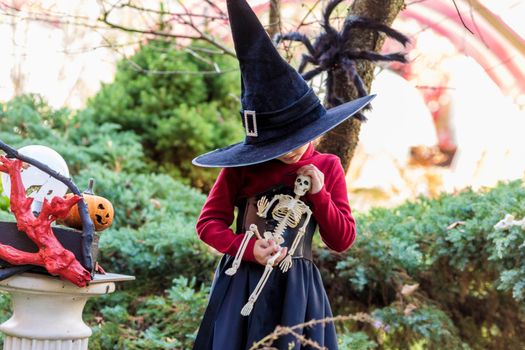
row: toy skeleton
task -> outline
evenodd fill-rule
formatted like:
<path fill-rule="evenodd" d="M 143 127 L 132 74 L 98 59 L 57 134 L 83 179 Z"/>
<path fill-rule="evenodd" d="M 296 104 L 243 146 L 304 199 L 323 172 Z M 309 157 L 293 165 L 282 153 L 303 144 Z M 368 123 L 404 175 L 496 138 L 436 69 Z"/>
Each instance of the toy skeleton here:
<path fill-rule="evenodd" d="M 275 195 L 269 202 L 265 195 L 257 202 L 257 215 L 263 218 L 266 218 L 270 209 L 275 204 L 271 213 L 273 219 L 277 221 L 278 225 L 273 232 L 266 232 L 261 236 L 256 225 L 252 223 L 244 238 L 231 266 L 225 273 L 231 276 L 236 273 L 249 241 L 254 235 L 259 239 L 263 239 L 267 241 L 272 240 L 279 246 L 284 242 L 283 234 L 287 227 L 294 228 L 299 224 L 303 215 L 306 215 L 306 219 L 295 237 L 286 257 L 280 262 L 279 267 L 283 272 L 287 272 L 292 266 L 292 257 L 300 242 L 304 235 L 312 214 L 308 206 L 298 198 L 304 195 L 311 189 L 311 179 L 309 176 L 299 175 L 296 179 L 294 186 L 294 190 L 295 198 L 289 195 L 281 194 Z M 273 269 L 275 262 L 281 255 L 282 248 L 267 261 L 264 272 L 246 304 L 241 311 L 242 316 L 246 316 L 250 314 L 257 299 L 265 285 Z"/>

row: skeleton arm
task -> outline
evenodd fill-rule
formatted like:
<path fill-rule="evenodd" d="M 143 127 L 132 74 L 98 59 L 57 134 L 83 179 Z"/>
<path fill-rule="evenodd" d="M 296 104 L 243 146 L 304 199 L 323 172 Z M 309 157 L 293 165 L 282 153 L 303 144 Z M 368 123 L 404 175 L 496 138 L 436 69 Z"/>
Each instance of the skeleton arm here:
<path fill-rule="evenodd" d="M 249 240 L 255 235 L 257 239 L 262 239 L 262 238 L 258 230 L 258 228 L 255 224 L 251 224 L 242 241 L 239 249 L 235 257 L 231 267 L 227 269 L 225 273 L 230 276 L 235 274 L 239 267 L 241 262 L 241 260 L 248 245 Z"/>
<path fill-rule="evenodd" d="M 297 235 L 293 242 L 291 247 L 289 251 L 289 255 L 293 255 L 301 239 L 304 235 L 306 230 L 307 225 L 308 225 L 311 218 L 312 212 L 309 208 L 305 208 L 307 209 L 305 210 L 307 215 L 305 220 L 303 224 L 299 230 Z"/>
<path fill-rule="evenodd" d="M 265 195 L 257 202 L 257 206 L 258 210 L 257 215 L 260 217 L 266 218 L 269 208 L 276 202 L 274 201 L 280 200 L 280 198 L 284 195 L 275 195 L 269 203 L 268 200 Z"/>
<path fill-rule="evenodd" d="M 307 216 L 304 222 L 304 223 L 298 231 L 298 233 L 295 238 L 292 244 L 288 253 L 288 258 L 289 256 L 291 261 L 291 256 L 294 254 L 296 249 L 305 233 L 306 229 L 307 226 L 310 220 L 312 213 L 310 209 L 306 207 L 305 213 L 306 211 Z M 287 263 L 283 264 L 284 265 Z"/>

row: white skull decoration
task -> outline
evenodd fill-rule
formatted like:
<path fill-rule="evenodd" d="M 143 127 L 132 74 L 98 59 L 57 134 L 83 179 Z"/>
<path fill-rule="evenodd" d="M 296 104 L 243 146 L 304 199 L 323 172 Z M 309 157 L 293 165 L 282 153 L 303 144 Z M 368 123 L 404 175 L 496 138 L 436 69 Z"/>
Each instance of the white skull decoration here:
<path fill-rule="evenodd" d="M 24 164 L 21 173 L 22 181 L 26 190 L 33 191 L 27 195 L 35 199 L 32 205 L 32 210 L 36 212 L 40 212 L 44 199 L 50 200 L 56 196 L 64 196 L 67 191 L 67 186 L 34 166 L 28 164 Z M 31 145 L 20 148 L 18 152 L 23 155 L 30 157 L 45 164 L 65 177 L 69 177 L 69 171 L 66 163 L 62 157 L 55 151 L 48 147 L 37 145 Z M 5 196 L 10 196 L 11 185 L 9 176 L 3 172 L 1 179 Z"/>
<path fill-rule="evenodd" d="M 311 188 L 311 178 L 308 176 L 303 175 L 299 175 L 296 179 L 294 187 L 294 193 L 299 196 L 302 196 L 306 194 Z"/>

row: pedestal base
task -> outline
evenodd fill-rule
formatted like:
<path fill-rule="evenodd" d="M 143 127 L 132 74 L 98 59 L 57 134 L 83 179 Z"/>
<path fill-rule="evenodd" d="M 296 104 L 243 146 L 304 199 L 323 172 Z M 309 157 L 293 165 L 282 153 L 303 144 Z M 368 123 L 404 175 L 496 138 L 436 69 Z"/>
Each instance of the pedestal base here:
<path fill-rule="evenodd" d="M 4 337 L 4 345 L 3 350 L 88 350 L 88 338 L 73 340 L 41 340 L 8 336 Z"/>
<path fill-rule="evenodd" d="M 86 287 L 80 288 L 67 281 L 55 277 L 30 273 L 23 273 L 0 282 L 0 289 L 8 291 L 12 297 L 13 314 L 11 318 L 0 325 L 0 329 L 6 336 L 4 342 L 4 350 L 88 350 L 88 337 L 92 334 L 91 329 L 83 322 L 82 316 L 83 309 L 89 297 L 112 293 L 115 289 L 115 281 L 135 279 L 131 276 L 117 275 L 116 274 L 96 275 L 94 280 Z"/>

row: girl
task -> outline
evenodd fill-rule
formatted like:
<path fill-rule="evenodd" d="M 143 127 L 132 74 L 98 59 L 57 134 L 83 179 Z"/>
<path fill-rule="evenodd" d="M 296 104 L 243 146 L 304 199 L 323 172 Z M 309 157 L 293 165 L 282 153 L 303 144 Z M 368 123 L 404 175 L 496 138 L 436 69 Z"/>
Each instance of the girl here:
<path fill-rule="evenodd" d="M 209 302 L 194 345 L 194 350 L 245 350 L 274 330 L 276 326 L 291 326 L 314 319 L 321 319 L 333 316 L 318 270 L 312 261 L 311 241 L 317 225 L 322 239 L 330 249 L 341 252 L 349 248 L 355 238 L 355 224 L 347 199 L 344 171 L 337 156 L 316 152 L 312 141 L 351 116 L 368 104 L 372 97 L 368 96 L 331 109 L 327 111 L 299 74 L 280 57 L 257 18 L 245 0 L 228 0 L 227 4 L 235 47 L 242 74 L 242 121 L 246 131 L 245 141 L 196 157 L 193 162 L 196 166 L 223 167 L 203 208 L 196 227 L 199 236 L 203 241 L 224 254 L 216 271 Z M 294 224 L 287 224 L 283 232 L 284 241 L 280 245 L 272 239 L 248 238 L 245 233 L 255 225 L 258 232 L 275 232 L 278 227 L 283 228 L 282 216 L 275 214 L 277 205 L 287 210 L 294 195 L 297 175 L 310 176 L 309 191 L 303 196 L 295 196 L 305 204 L 300 211 L 294 210 Z M 305 337 L 331 350 L 338 348 L 334 325 L 329 323 L 297 331 Z M 265 272 L 265 266 L 271 258 L 275 266 L 247 317 L 240 313 Z M 273 346 L 279 349 L 308 349 L 294 337 L 288 336 L 276 340 Z M 234 274 L 225 273 L 231 267 L 237 252 L 242 253 L 242 262 Z M 292 266 L 286 273 L 276 266 L 288 255 L 292 257 Z M 260 214 L 265 197 L 270 204 L 265 216 Z M 235 232 L 230 229 L 234 219 L 235 207 L 238 211 Z M 292 242 L 299 242 L 292 250 Z M 298 234 L 303 238 L 295 241 Z"/>

